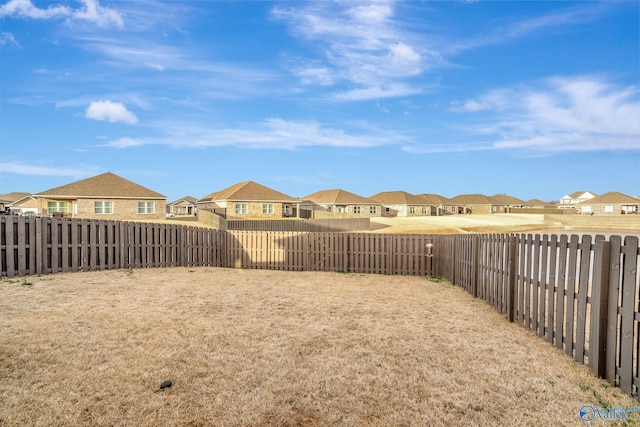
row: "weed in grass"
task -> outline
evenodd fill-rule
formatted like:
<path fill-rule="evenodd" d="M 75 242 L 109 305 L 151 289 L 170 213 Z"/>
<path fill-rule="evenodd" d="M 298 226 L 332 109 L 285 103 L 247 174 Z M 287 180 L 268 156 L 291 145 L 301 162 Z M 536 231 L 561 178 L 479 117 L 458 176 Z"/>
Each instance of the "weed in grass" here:
<path fill-rule="evenodd" d="M 581 383 L 580 387 L 581 391 L 585 392 L 589 392 L 590 391 L 593 396 L 597 401 L 599 406 L 605 409 L 609 409 L 611 406 L 598 392 L 589 386 Z"/>
<path fill-rule="evenodd" d="M 547 381 L 552 387 L 555 386 L 556 382 L 552 380 L 547 380 Z"/>
<path fill-rule="evenodd" d="M 2 277 L 2 280 L 0 280 L 4 283 L 10 284 L 21 283 L 22 286 L 31 286 L 34 284 L 24 279 L 23 278 L 21 282 L 19 279 L 10 279 L 6 277 Z"/>
<path fill-rule="evenodd" d="M 445 282 L 445 278 L 442 276 L 427 276 L 427 280 L 432 281 L 430 282 L 438 283 Z"/>

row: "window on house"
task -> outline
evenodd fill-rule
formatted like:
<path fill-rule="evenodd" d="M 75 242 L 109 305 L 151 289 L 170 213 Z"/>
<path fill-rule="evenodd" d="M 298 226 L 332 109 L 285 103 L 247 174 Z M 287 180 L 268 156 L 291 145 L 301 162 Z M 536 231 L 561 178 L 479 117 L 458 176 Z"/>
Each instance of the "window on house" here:
<path fill-rule="evenodd" d="M 590 206 L 582 206 L 581 208 L 581 212 L 584 213 L 591 213 L 592 211 L 592 207 Z"/>
<path fill-rule="evenodd" d="M 415 214 L 416 213 L 416 209 L 415 206 L 411 206 L 409 209 L 409 213 L 411 214 Z"/>
<path fill-rule="evenodd" d="M 138 214 L 155 214 L 155 202 L 147 201 L 139 201 L 138 204 Z"/>
<path fill-rule="evenodd" d="M 236 203 L 235 206 L 235 213 L 238 214 L 247 214 L 248 212 L 248 204 L 244 203 Z"/>
<path fill-rule="evenodd" d="M 262 207 L 262 213 L 265 214 L 273 214 L 274 212 L 274 205 L 270 203 L 264 203 Z"/>
<path fill-rule="evenodd" d="M 423 214 L 426 214 L 427 212 L 427 207 L 425 206 L 423 206 L 421 210 L 422 215 Z"/>
<path fill-rule="evenodd" d="M 113 202 L 111 201 L 95 201 L 94 204 L 94 213 L 97 214 L 113 214 L 114 212 L 113 206 Z"/>
<path fill-rule="evenodd" d="M 371 206 L 369 210 L 369 213 L 372 214 L 376 214 L 377 212 L 377 208 L 375 206 Z"/>
<path fill-rule="evenodd" d="M 613 207 L 612 205 L 608 205 L 603 207 L 603 212 L 608 213 L 612 213 L 614 212 Z"/>
<path fill-rule="evenodd" d="M 69 213 L 69 202 L 65 201 L 48 201 L 48 212 L 51 213 L 56 212 Z"/>
<path fill-rule="evenodd" d="M 389 207 L 385 207 L 385 213 L 390 213 L 390 208 Z"/>
<path fill-rule="evenodd" d="M 354 214 L 360 214 L 361 212 L 361 207 L 359 206 L 354 206 L 353 211 Z"/>

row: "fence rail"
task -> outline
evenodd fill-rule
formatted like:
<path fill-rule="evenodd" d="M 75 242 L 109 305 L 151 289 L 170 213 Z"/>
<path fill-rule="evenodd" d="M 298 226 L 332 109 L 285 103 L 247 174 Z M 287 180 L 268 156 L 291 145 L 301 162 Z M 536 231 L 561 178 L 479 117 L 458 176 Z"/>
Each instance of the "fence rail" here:
<path fill-rule="evenodd" d="M 510 320 L 519 324 L 576 360 L 589 366 L 592 372 L 631 395 L 638 397 L 640 384 L 640 297 L 640 249 L 638 237 L 601 236 L 500 234 L 488 235 L 401 235 L 345 232 L 237 231 L 216 230 L 175 224 L 138 223 L 57 218 L 32 218 L 9 216 L 0 218 L 0 275 L 10 277 L 74 271 L 179 266 L 205 266 L 262 269 L 354 272 L 361 273 L 442 276 L 491 305 Z M 427 253 L 427 243 L 433 244 L 433 257 Z"/>

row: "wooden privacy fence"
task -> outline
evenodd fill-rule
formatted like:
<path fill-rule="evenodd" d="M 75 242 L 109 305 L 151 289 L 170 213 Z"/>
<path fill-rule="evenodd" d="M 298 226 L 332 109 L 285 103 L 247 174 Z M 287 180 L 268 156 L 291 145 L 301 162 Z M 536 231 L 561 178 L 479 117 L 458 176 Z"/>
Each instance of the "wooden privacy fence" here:
<path fill-rule="evenodd" d="M 640 353 L 639 312 L 640 276 L 638 272 L 640 253 L 638 238 L 613 236 L 607 241 L 603 236 L 531 235 L 446 235 L 437 252 L 442 267 L 442 274 L 453 283 L 459 285 L 478 298 L 482 298 L 513 321 L 522 325 L 578 361 L 588 365 L 593 373 L 620 387 L 625 392 L 637 397 L 639 389 Z"/>
<path fill-rule="evenodd" d="M 226 248 L 227 258 L 225 266 L 241 268 L 262 269 L 357 272 L 361 273 L 384 274 L 432 275 L 438 267 L 427 253 L 426 245 L 433 242 L 438 236 L 321 232 L 275 232 L 231 231 L 227 233 Z"/>
<path fill-rule="evenodd" d="M 146 223 L 58 218 L 33 218 L 8 216 L 0 218 L 0 255 L 1 275 L 9 277 L 76 271 L 181 266 L 202 266 L 293 270 L 334 271 L 391 274 L 431 275 L 435 266 L 426 252 L 426 244 L 432 242 L 433 237 L 422 235 L 395 235 L 323 232 L 292 232 L 226 231 L 172 224 Z"/>
<path fill-rule="evenodd" d="M 221 232 L 212 229 L 189 227 L 183 225 L 57 218 L 32 218 L 9 216 L 0 218 L 0 253 L 1 275 L 10 277 L 65 272 L 176 266 L 221 266 L 224 257 Z"/>

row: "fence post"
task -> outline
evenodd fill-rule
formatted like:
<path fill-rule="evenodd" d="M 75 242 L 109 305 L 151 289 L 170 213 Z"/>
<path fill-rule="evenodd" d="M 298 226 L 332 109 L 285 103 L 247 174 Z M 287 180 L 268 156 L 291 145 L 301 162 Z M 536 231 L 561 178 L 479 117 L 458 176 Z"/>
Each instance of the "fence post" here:
<path fill-rule="evenodd" d="M 43 244 L 42 226 L 44 221 L 47 220 L 43 217 L 39 218 L 36 218 L 35 225 L 36 240 L 34 249 L 36 257 L 36 273 L 39 277 L 42 273 L 43 267 L 43 253 L 46 253 L 46 245 Z"/>
<path fill-rule="evenodd" d="M 638 237 L 632 236 L 626 236 L 624 240 L 624 247 L 623 251 L 624 257 L 623 262 L 621 322 L 620 339 L 620 387 L 623 392 L 631 394 L 634 388 L 634 383 L 633 378 L 636 374 L 634 371 L 634 329 L 636 305 L 635 299 L 636 295 L 636 279 L 637 263 Z"/>
<path fill-rule="evenodd" d="M 480 255 L 480 235 L 474 235 L 471 240 L 472 248 L 472 278 L 471 276 L 472 284 L 472 293 L 474 297 L 478 297 L 479 293 L 478 291 L 479 283 Z M 485 296 L 482 297 L 486 300 Z"/>
<path fill-rule="evenodd" d="M 508 257 L 508 268 L 507 295 L 507 315 L 509 322 L 514 322 L 516 313 L 515 302 L 515 295 L 517 279 L 516 275 L 517 267 L 517 248 L 518 240 L 516 235 L 509 236 Z"/>
<path fill-rule="evenodd" d="M 619 329 L 618 324 L 618 313 L 619 305 L 618 301 L 620 290 L 621 265 L 620 258 L 622 247 L 622 243 L 621 236 L 610 236 L 610 264 L 608 268 L 608 281 L 609 285 L 608 306 L 607 334 L 606 349 L 606 378 L 612 385 L 618 385 L 616 378 L 617 358 L 617 346 L 618 342 L 617 337 Z"/>
<path fill-rule="evenodd" d="M 610 242 L 604 240 L 604 236 L 597 236 L 595 249 L 594 262 L 591 316 L 589 346 L 589 365 L 593 373 L 601 378 L 605 378 L 606 374 L 606 365 L 608 314 L 609 284 L 609 272 L 610 254 L 611 246 Z M 609 350 L 615 352 L 615 347 Z"/>

